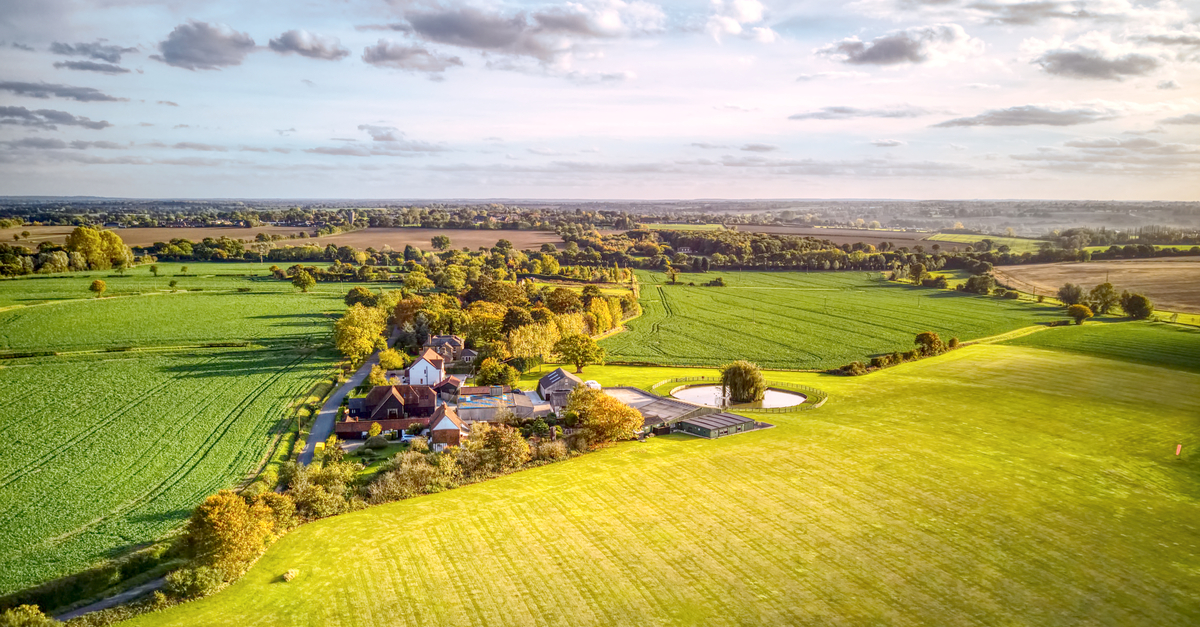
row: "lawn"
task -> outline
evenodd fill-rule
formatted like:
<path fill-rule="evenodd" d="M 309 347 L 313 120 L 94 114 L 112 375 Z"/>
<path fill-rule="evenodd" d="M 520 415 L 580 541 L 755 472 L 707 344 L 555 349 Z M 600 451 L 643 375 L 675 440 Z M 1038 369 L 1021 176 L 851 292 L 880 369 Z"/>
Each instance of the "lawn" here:
<path fill-rule="evenodd" d="M 136 619 L 132 625 L 537 625 L 1000 625 L 1195 625 L 1200 619 L 1200 472 L 1197 456 L 1200 374 L 1027 347 L 980 345 L 853 379 L 795 372 L 768 375 L 824 388 L 832 397 L 821 410 L 768 416 L 777 427 L 713 441 L 674 436 L 621 444 L 577 459 L 438 494 L 369 509 L 308 525 L 278 541 L 242 580 L 216 596 Z M 657 381 L 666 369 L 606 366 L 585 370 L 604 384 Z M 280 576 L 294 567 L 301 575 L 288 584 Z M 1175 443 L 1185 444 L 1184 459 L 1173 458 Z"/>
<path fill-rule="evenodd" d="M 1003 245 L 1007 245 L 1012 253 L 1019 254 L 1027 252 L 1035 253 L 1041 250 L 1041 246 L 1049 242 L 1035 239 L 971 234 L 956 234 L 938 233 L 926 239 L 937 242 L 950 242 L 963 245 L 972 245 L 985 239 L 992 240 L 994 248 Z M 943 248 L 955 248 L 954 244 Z"/>
<path fill-rule="evenodd" d="M 719 365 L 741 357 L 771 368 L 810 369 L 837 367 L 878 354 L 910 350 L 917 332 L 936 331 L 946 340 L 954 336 L 964 341 L 1007 332 L 1018 328 L 1063 318 L 1061 310 L 1046 305 L 913 286 L 883 280 L 879 273 L 851 272 L 716 272 L 680 275 L 680 285 L 667 285 L 663 274 L 640 272 L 642 316 L 626 324 L 629 330 L 601 341 L 611 360 L 669 365 Z M 686 286 L 687 282 L 706 282 L 718 276 L 725 280 L 727 287 Z"/>

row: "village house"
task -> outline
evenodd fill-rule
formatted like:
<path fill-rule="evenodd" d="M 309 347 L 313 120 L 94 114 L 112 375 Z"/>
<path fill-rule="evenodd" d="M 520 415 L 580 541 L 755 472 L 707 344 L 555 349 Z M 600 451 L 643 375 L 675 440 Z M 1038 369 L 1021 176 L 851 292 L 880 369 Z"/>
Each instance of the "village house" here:
<path fill-rule="evenodd" d="M 473 363 L 477 359 L 478 355 L 476 351 L 472 349 L 467 348 L 462 350 L 459 357 L 460 361 L 468 364 Z"/>
<path fill-rule="evenodd" d="M 398 385 L 376 386 L 365 397 L 348 399 L 345 420 L 335 424 L 335 433 L 341 438 L 363 438 L 370 429 L 372 423 L 379 423 L 384 431 L 402 431 L 416 424 L 427 424 L 437 409 L 437 396 L 432 387 L 426 386 Z"/>
<path fill-rule="evenodd" d="M 539 379 L 536 390 L 539 396 L 550 404 L 554 412 L 561 412 L 566 406 L 569 393 L 584 382 L 579 377 L 561 368 L 558 368 Z"/>
<path fill-rule="evenodd" d="M 453 409 L 442 404 L 429 422 L 429 436 L 430 448 L 435 452 L 441 452 L 447 448 L 460 446 L 469 434 L 469 430 Z"/>
<path fill-rule="evenodd" d="M 405 378 L 408 385 L 433 386 L 445 380 L 445 359 L 438 353 L 429 347 L 423 349 L 419 356 L 405 371 Z"/>
<path fill-rule="evenodd" d="M 430 337 L 423 347 L 431 349 L 439 355 L 447 362 L 459 361 L 462 352 L 465 348 L 464 338 L 456 335 L 436 335 Z"/>
<path fill-rule="evenodd" d="M 438 397 L 445 402 L 451 402 L 455 400 L 459 394 L 464 382 L 464 378 L 456 375 L 448 375 L 444 380 L 433 386 L 434 390 L 438 393 Z"/>

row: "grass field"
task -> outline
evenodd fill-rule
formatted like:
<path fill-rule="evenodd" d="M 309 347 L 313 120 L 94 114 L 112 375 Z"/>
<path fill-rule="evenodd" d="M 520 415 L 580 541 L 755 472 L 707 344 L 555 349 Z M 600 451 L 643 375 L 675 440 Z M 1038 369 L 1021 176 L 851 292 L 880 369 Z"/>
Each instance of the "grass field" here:
<path fill-rule="evenodd" d="M 1053 349 L 1091 355 L 1097 355 L 1139 363 L 1200 372 L 1200 329 L 1170 324 L 1146 322 L 1128 322 L 1118 323 L 1090 322 L 1083 325 L 1053 329 L 1053 332 L 1039 332 L 1004 342 L 1011 345 Z M 1200 397 L 1200 390 L 1196 390 L 1195 394 Z"/>
<path fill-rule="evenodd" d="M 918 287 L 880 280 L 878 273 L 851 272 L 785 273 L 751 272 L 719 272 L 680 275 L 680 282 L 707 281 L 720 275 L 728 285 L 722 288 L 667 285 L 662 274 L 640 272 L 642 316 L 627 325 L 629 330 L 602 341 L 612 360 L 673 365 L 719 365 L 741 357 L 767 367 L 801 369 L 836 367 L 882 353 L 910 350 L 916 333 L 935 330 L 946 340 L 954 336 L 963 341 L 988 336 L 1063 317 L 1061 311 L 1048 306 Z"/>
<path fill-rule="evenodd" d="M 663 223 L 649 223 L 639 225 L 638 229 L 651 230 L 668 230 L 691 231 L 699 231 L 722 230 L 724 227 L 720 224 L 685 224 Z"/>
<path fill-rule="evenodd" d="M 881 229 L 869 229 L 822 227 L 737 225 L 739 231 L 800 236 L 832 241 L 839 245 L 862 242 L 877 246 L 883 242 L 888 242 L 897 247 L 906 247 L 911 248 L 916 245 L 924 245 L 927 249 L 929 245 L 925 240 L 932 233 L 923 231 L 904 231 Z"/>
<path fill-rule="evenodd" d="M 1069 282 L 1081 285 L 1086 289 L 1107 281 L 1112 283 L 1118 290 L 1128 290 L 1148 295 L 1159 310 L 1200 313 L 1200 257 L 1123 260 L 1007 266 L 996 268 L 995 273 L 999 279 L 1023 291 L 1053 294 L 1064 284 Z"/>
<path fill-rule="evenodd" d="M 470 625 L 1091 625 L 1195 625 L 1200 619 L 1200 483 L 1198 374 L 1042 349 L 978 345 L 854 379 L 788 372 L 769 375 L 826 389 L 832 399 L 820 410 L 768 416 L 777 427 L 713 441 L 671 436 L 618 445 L 571 461 L 307 525 L 276 543 L 244 579 L 214 597 L 141 617 L 131 625 L 319 625 L 364 627 L 403 624 Z M 587 368 L 587 378 L 645 385 L 662 378 L 666 369 L 606 366 Z M 301 574 L 288 584 L 280 576 L 294 567 Z M 1184 459 L 1173 459 L 1175 443 L 1185 444 Z"/>
<path fill-rule="evenodd" d="M 157 538 L 179 524 L 206 494 L 237 483 L 263 459 L 293 400 L 330 369 L 336 358 L 327 350 L 314 349 L 329 342 L 332 314 L 341 310 L 348 284 L 322 284 L 311 294 L 296 293 L 288 283 L 235 276 L 241 264 L 189 264 L 189 277 L 179 277 L 180 287 L 203 288 L 201 292 L 163 292 L 167 277 L 154 278 L 142 267 L 129 272 L 127 278 L 107 279 L 116 298 L 87 299 L 90 277 L 75 275 L 60 279 L 15 279 L 0 282 L 0 350 L 59 351 L 59 357 L 0 360 L 0 518 L 0 594 L 81 569 L 108 555 Z M 169 348 L 231 341 L 250 341 L 260 348 Z M 138 350 L 83 354 L 76 352 L 127 346 Z M 160 275 L 179 269 L 162 263 Z"/>
<path fill-rule="evenodd" d="M 1027 252 L 1034 253 L 1039 252 L 1041 244 L 1045 243 L 1044 240 L 983 235 L 967 234 L 954 234 L 938 233 L 927 238 L 935 242 L 950 242 L 962 245 L 971 245 L 985 239 L 991 239 L 995 247 L 1007 245 L 1012 253 L 1019 254 Z M 952 245 L 945 245 L 941 247 L 947 249 L 961 248 L 964 246 L 956 246 Z"/>

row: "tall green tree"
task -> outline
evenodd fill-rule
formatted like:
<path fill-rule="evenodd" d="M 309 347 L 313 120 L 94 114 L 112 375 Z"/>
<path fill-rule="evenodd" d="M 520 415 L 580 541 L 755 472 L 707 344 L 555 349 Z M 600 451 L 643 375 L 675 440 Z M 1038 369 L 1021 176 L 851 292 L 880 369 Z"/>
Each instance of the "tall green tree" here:
<path fill-rule="evenodd" d="M 1099 315 L 1105 315 L 1120 302 L 1120 297 L 1111 283 L 1106 282 L 1096 286 L 1089 291 L 1086 303 L 1093 312 Z"/>
<path fill-rule="evenodd" d="M 346 314 L 334 324 L 334 335 L 335 345 L 341 353 L 354 363 L 360 362 L 377 349 L 387 345 L 382 335 L 386 324 L 386 313 L 377 308 L 356 304 L 347 310 Z"/>
<path fill-rule="evenodd" d="M 294 274 L 292 281 L 293 286 L 306 293 L 310 289 L 316 285 L 316 280 L 311 274 L 304 270 L 299 270 Z"/>
<path fill-rule="evenodd" d="M 747 403 L 760 401 L 764 398 L 767 387 L 765 380 L 757 364 L 743 360 L 738 360 L 725 365 L 721 369 L 722 391 L 724 396 L 732 403 Z"/>
<path fill-rule="evenodd" d="M 105 281 L 97 279 L 92 282 L 89 288 L 89 290 L 96 294 L 97 298 L 101 297 L 106 290 L 106 285 Z"/>
<path fill-rule="evenodd" d="M 576 366 L 576 373 L 581 373 L 587 364 L 602 364 L 607 355 L 605 349 L 599 347 L 595 340 L 585 334 L 571 334 L 565 336 L 555 343 L 554 350 L 564 360 Z"/>
<path fill-rule="evenodd" d="M 443 251 L 448 250 L 451 246 L 451 239 L 445 235 L 438 235 L 431 238 L 432 247 L 436 250 Z"/>

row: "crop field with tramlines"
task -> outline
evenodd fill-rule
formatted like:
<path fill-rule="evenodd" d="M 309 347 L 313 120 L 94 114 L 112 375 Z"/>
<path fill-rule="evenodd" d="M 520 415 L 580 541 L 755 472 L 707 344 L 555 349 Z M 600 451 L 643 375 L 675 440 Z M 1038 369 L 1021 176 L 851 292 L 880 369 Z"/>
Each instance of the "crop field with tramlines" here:
<path fill-rule="evenodd" d="M 883 353 L 911 350 L 916 333 L 935 330 L 945 341 L 954 336 L 964 341 L 1008 332 L 1018 328 L 1062 318 L 1061 310 L 1037 303 L 910 286 L 882 280 L 879 273 L 849 272 L 716 272 L 679 275 L 679 285 L 669 285 L 661 273 L 640 272 L 642 316 L 627 323 L 628 330 L 601 341 L 611 360 L 676 365 L 719 365 L 734 359 L 748 359 L 766 367 L 803 369 L 836 367 Z M 728 284 L 724 287 L 687 286 L 687 282 L 706 282 L 719 276 Z"/>
<path fill-rule="evenodd" d="M 349 284 L 322 284 L 311 294 L 298 294 L 286 283 L 211 274 L 214 264 L 202 264 L 209 275 L 176 279 L 202 284 L 204 291 L 167 293 L 155 287 L 168 279 L 142 276 L 110 280 L 127 288 L 126 295 L 101 299 L 87 298 L 90 278 L 0 280 L 0 293 L 10 304 L 0 312 L 0 356 L 13 357 L 13 352 L 54 351 L 57 355 L 0 360 L 0 505 L 0 594 L 81 569 L 105 557 L 159 537 L 181 523 L 195 504 L 216 490 L 235 485 L 262 460 L 291 416 L 293 401 L 329 371 L 335 359 L 327 346 L 333 317 L 344 306 L 341 300 Z M 246 349 L 202 345 L 247 341 Z M 143 267 L 130 272 L 148 275 Z"/>
<path fill-rule="evenodd" d="M 243 579 L 211 597 L 138 617 L 132 627 L 209 625 L 366 627 L 390 625 L 588 626 L 593 625 L 936 625 L 949 627 L 983 625 L 1122 625 L 1191 626 L 1200 622 L 1200 473 L 1196 465 L 1200 373 L 1051 350 L 993 344 L 973 346 L 858 377 L 772 372 L 769 378 L 817 386 L 831 396 L 818 410 L 761 415 L 775 427 L 709 441 L 680 434 L 615 445 L 568 461 L 308 524 L 277 541 Z M 711 374 L 712 370 L 587 366 L 585 378 L 645 387 L 666 377 Z M 281 575 L 294 568 L 299 576 L 285 584 Z M 1033 335 L 1048 336 L 1074 329 L 1054 328 Z M 1175 443 L 1184 443 L 1184 457 L 1174 459 Z"/>
<path fill-rule="evenodd" d="M 1165 367 L 1200 371 L 1200 327 L 1148 322 L 1113 323 L 1109 322 L 1089 322 L 1082 325 L 1056 329 L 1054 333 L 1040 332 L 1005 341 L 1006 344 L 1059 350 L 1091 355 L 1102 355 L 1110 358 Z"/>

